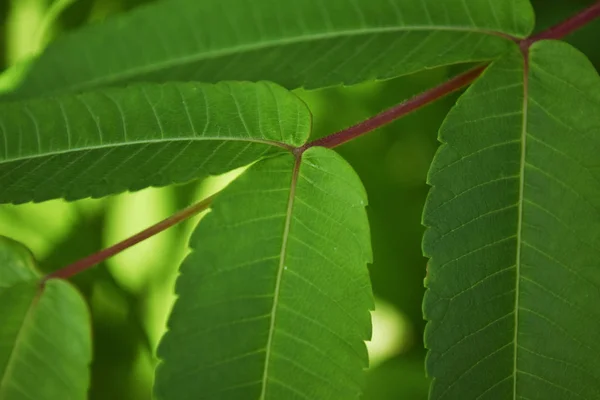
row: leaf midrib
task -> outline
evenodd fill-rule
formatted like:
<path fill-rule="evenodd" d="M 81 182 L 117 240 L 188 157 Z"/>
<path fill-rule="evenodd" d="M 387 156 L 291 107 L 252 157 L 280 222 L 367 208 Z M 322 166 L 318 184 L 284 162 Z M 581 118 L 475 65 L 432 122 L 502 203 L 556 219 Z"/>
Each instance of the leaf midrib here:
<path fill-rule="evenodd" d="M 498 37 L 508 40 L 512 40 L 520 38 L 499 32 L 482 29 L 462 27 L 440 26 L 433 27 L 422 25 L 412 25 L 414 26 L 372 28 L 359 30 L 344 30 L 333 33 L 329 32 L 309 35 L 301 35 L 296 37 L 264 41 L 257 44 L 252 44 L 230 47 L 224 50 L 217 50 L 197 53 L 187 56 L 176 57 L 166 61 L 154 63 L 110 75 L 105 75 L 96 79 L 89 80 L 83 83 L 72 85 L 64 89 L 76 91 L 109 83 L 119 81 L 139 75 L 173 67 L 179 65 L 184 65 L 199 61 L 214 59 L 241 53 L 246 53 L 281 46 L 345 37 L 349 37 L 373 34 L 409 31 L 441 31 L 475 33 Z"/>
<path fill-rule="evenodd" d="M 523 239 L 522 240 L 524 197 L 525 181 L 526 151 L 527 145 L 526 141 L 527 137 L 528 109 L 528 75 L 529 71 L 528 50 L 523 53 L 524 66 L 523 71 L 523 104 L 522 108 L 523 112 L 521 135 L 521 153 L 519 169 L 519 197 L 518 201 L 517 240 L 515 271 L 515 301 L 513 349 L 513 399 L 517 400 L 517 385 L 518 363 L 518 342 L 520 289 L 521 269 L 521 255 Z"/>
<path fill-rule="evenodd" d="M 245 142 L 263 144 L 290 150 L 294 149 L 294 146 L 282 142 L 247 138 L 223 137 L 198 137 L 194 138 L 186 137 L 177 137 L 175 138 L 163 138 L 152 140 L 146 140 L 126 142 L 117 143 L 103 144 L 86 147 L 71 148 L 67 150 L 43 152 L 36 154 L 11 158 L 0 159 L 0 165 L 7 163 L 21 161 L 25 161 L 37 158 L 73 153 L 104 149 L 110 149 L 129 146 L 178 142 L 183 142 L 218 141 Z"/>
<path fill-rule="evenodd" d="M 7 362 L 7 366 L 1 378 L 0 376 L 0 396 L 7 387 L 7 382 L 10 382 L 9 376 L 12 376 L 12 371 L 15 365 L 14 361 L 23 340 L 24 340 L 25 334 L 31 324 L 35 308 L 42 294 L 42 288 L 38 289 L 29 306 L 15 340 L 13 348 Z"/>
<path fill-rule="evenodd" d="M 281 283 L 285 267 L 287 246 L 288 242 L 294 204 L 295 200 L 295 196 L 301 161 L 301 155 L 295 157 L 291 181 L 284 228 L 278 268 L 272 308 L 271 313 L 271 318 L 267 343 L 265 353 L 265 363 L 263 371 L 261 391 L 259 398 L 261 400 L 266 400 L 268 375 L 274 335 L 279 297 L 281 287 Z"/>

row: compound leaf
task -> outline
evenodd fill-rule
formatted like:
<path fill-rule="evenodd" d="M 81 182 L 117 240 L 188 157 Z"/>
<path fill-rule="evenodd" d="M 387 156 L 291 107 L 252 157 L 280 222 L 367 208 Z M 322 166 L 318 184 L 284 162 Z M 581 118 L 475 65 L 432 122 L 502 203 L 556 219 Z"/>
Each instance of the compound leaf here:
<path fill-rule="evenodd" d="M 35 399 L 44 400 L 67 399 L 82 400 L 86 399 L 89 385 L 89 365 L 91 361 L 91 336 L 88 311 L 85 302 L 77 290 L 68 283 L 60 280 L 50 280 L 41 288 L 31 253 L 23 246 L 0 236 L 0 315 L 2 319 L 0 326 L 0 399 L 22 400 Z"/>
<path fill-rule="evenodd" d="M 223 82 L 215 85 L 194 83 L 152 84 L 102 90 L 87 93 L 0 104 L 0 202 L 18 203 L 64 197 L 70 200 L 88 197 L 100 197 L 124 191 L 184 182 L 211 174 L 223 173 L 254 161 L 278 147 L 290 148 L 304 143 L 309 134 L 311 119 L 309 110 L 299 98 L 279 86 L 269 83 L 231 83 Z"/>
<path fill-rule="evenodd" d="M 350 84 L 377 78 L 388 78 L 442 65 L 491 59 L 503 53 L 511 44 L 510 36 L 521 38 L 527 36 L 533 27 L 533 12 L 528 0 L 483 1 L 479 0 L 288 0 L 283 2 L 279 0 L 174 0 L 158 2 L 65 36 L 49 46 L 34 65 L 19 93 L 23 97 L 64 90 L 75 91 L 136 81 L 164 82 L 176 80 L 214 82 L 225 80 L 271 80 L 288 88 L 329 86 L 341 83 Z"/>
<path fill-rule="evenodd" d="M 370 337 L 370 309 L 373 305 L 366 263 L 371 261 L 369 230 L 365 210 L 366 194 L 358 178 L 347 163 L 331 150 L 311 147 L 297 160 L 292 154 L 282 154 L 256 163 L 218 196 L 210 213 L 201 221 L 190 242 L 193 251 L 184 263 L 176 287 L 178 298 L 168 324 L 169 329 L 159 346 L 158 355 L 163 360 L 158 368 L 155 389 L 158 399 L 358 399 L 363 382 L 363 370 L 367 365 L 367 352 L 363 341 Z"/>
<path fill-rule="evenodd" d="M 423 221 L 428 228 L 423 243 L 425 255 L 430 256 L 424 310 L 428 322 L 425 338 L 428 349 L 427 370 L 432 378 L 431 399 L 591 399 L 600 397 L 600 375 L 597 365 L 600 352 L 600 269 L 598 263 L 600 256 L 600 114 L 600 78 L 586 57 L 565 43 L 545 41 L 537 43 L 531 48 L 526 62 L 517 50 L 496 61 L 460 99 L 440 130 L 442 144 L 428 176 L 432 189 L 426 205 Z"/>

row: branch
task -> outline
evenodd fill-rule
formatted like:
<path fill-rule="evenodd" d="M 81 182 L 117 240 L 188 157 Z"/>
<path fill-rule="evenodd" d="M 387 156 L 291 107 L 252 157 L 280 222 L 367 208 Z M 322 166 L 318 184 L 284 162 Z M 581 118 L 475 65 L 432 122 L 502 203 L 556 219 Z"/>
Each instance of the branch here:
<path fill-rule="evenodd" d="M 320 139 L 308 143 L 301 147 L 294 149 L 294 154 L 300 154 L 310 147 L 317 146 L 332 148 L 338 146 L 394 121 L 424 106 L 473 82 L 486 67 L 480 66 L 454 78 L 444 83 L 380 113 L 364 121 Z M 600 0 L 593 5 L 555 26 L 528 38 L 521 40 L 519 44 L 522 50 L 526 50 L 536 41 L 547 39 L 560 39 L 587 24 L 600 16 Z"/>
<path fill-rule="evenodd" d="M 549 39 L 560 39 L 581 28 L 600 16 L 600 0 L 594 4 L 575 15 L 552 27 L 546 30 L 521 41 L 520 44 L 521 48 L 527 48 L 537 41 Z"/>
<path fill-rule="evenodd" d="M 162 221 L 112 246 L 77 261 L 65 267 L 51 273 L 42 279 L 42 284 L 49 279 L 58 278 L 65 279 L 86 270 L 103 261 L 169 228 L 201 212 L 209 207 L 215 195 L 213 195 L 187 208 L 182 210 Z"/>
<path fill-rule="evenodd" d="M 396 120 L 424 106 L 473 82 L 482 72 L 486 66 L 480 66 L 458 76 L 438 86 L 416 96 L 375 116 L 348 128 L 320 139 L 315 140 L 292 150 L 297 157 L 310 147 L 317 146 L 332 148 L 347 142 Z M 56 278 L 68 278 L 101 262 L 148 238 L 153 236 L 184 220 L 189 218 L 208 208 L 214 197 L 214 195 L 182 211 L 117 244 L 89 256 L 52 273 L 43 278 L 42 284 L 49 279 Z M 525 51 L 536 41 L 547 39 L 560 39 L 587 24 L 600 16 L 600 0 L 598 2 L 570 18 L 555 26 L 519 42 L 521 49 Z"/>
<path fill-rule="evenodd" d="M 310 147 L 317 146 L 332 148 L 352 140 L 362 135 L 396 120 L 432 102 L 465 86 L 470 83 L 481 74 L 485 67 L 481 66 L 470 70 L 440 85 L 422 93 L 398 105 L 388 109 L 377 115 L 348 128 L 323 138 L 311 142 L 295 150 L 300 153 Z"/>

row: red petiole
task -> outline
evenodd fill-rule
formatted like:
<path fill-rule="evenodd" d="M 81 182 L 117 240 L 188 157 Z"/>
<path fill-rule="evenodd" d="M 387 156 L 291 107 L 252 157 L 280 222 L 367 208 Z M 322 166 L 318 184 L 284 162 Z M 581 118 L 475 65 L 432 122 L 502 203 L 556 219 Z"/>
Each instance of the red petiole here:
<path fill-rule="evenodd" d="M 297 156 L 310 147 L 319 146 L 331 148 L 341 145 L 398 119 L 440 98 L 458 90 L 473 82 L 484 70 L 486 66 L 480 66 L 455 77 L 440 85 L 415 96 L 368 119 L 350 127 L 292 150 Z M 116 244 L 73 263 L 46 276 L 41 282 L 54 278 L 61 278 L 65 279 L 90 268 L 144 240 L 153 236 L 195 215 L 209 207 L 213 197 L 209 197 L 196 204 L 185 209 L 135 235 Z M 537 41 L 549 39 L 560 39 L 589 23 L 600 16 L 600 0 L 598 2 L 577 14 L 554 26 L 542 32 L 520 41 L 519 44 L 524 53 L 531 45 Z"/>

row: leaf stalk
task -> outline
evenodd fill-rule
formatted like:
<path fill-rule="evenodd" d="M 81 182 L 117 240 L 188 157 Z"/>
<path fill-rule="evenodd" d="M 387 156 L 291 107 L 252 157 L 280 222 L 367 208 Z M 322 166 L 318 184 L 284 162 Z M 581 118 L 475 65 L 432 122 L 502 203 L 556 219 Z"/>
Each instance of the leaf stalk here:
<path fill-rule="evenodd" d="M 57 278 L 66 279 L 86 270 L 127 249 L 199 213 L 207 209 L 213 201 L 214 195 L 176 213 L 164 220 L 114 245 L 88 256 L 49 274 L 42 279 L 42 284 L 50 279 Z"/>
<path fill-rule="evenodd" d="M 483 72 L 487 65 L 483 65 L 472 69 L 445 82 L 440 85 L 428 90 L 359 123 L 320 139 L 315 140 L 297 148 L 291 149 L 296 157 L 300 157 L 303 152 L 312 146 L 319 146 L 333 148 L 345 143 L 392 122 L 414 111 L 464 87 L 471 83 Z M 42 283 L 53 278 L 60 278 L 65 279 L 86 270 L 140 242 L 149 238 L 201 212 L 209 207 L 215 195 L 185 209 L 131 237 L 116 244 L 73 263 L 44 277 Z M 581 28 L 600 16 L 600 0 L 594 4 L 560 23 L 546 30 L 522 40 L 518 44 L 525 53 L 533 43 L 541 40 L 560 39 Z"/>
<path fill-rule="evenodd" d="M 467 85 L 477 78 L 485 68 L 485 66 L 479 66 L 453 78 L 438 86 L 417 95 L 370 118 L 343 130 L 317 140 L 308 143 L 300 148 L 300 152 L 314 146 L 319 146 L 332 148 L 350 141 L 371 131 L 394 121 L 426 105 Z"/>
<path fill-rule="evenodd" d="M 519 43 L 522 49 L 530 47 L 534 43 L 541 40 L 561 39 L 586 25 L 600 16 L 600 1 L 598 1 L 587 8 L 567 19 L 541 32 L 523 40 Z"/>
<path fill-rule="evenodd" d="M 320 146 L 332 148 L 353 140 L 367 133 L 390 123 L 438 99 L 456 91 L 473 82 L 483 71 L 487 65 L 483 65 L 468 71 L 449 80 L 442 84 L 417 95 L 370 118 L 354 125 L 325 137 L 313 141 L 294 150 L 294 154 L 300 154 L 307 149 L 314 146 Z M 526 50 L 534 43 L 541 40 L 560 39 L 589 23 L 600 16 L 600 0 L 598 2 L 560 23 L 546 30 L 522 40 L 518 43 L 522 50 Z"/>

